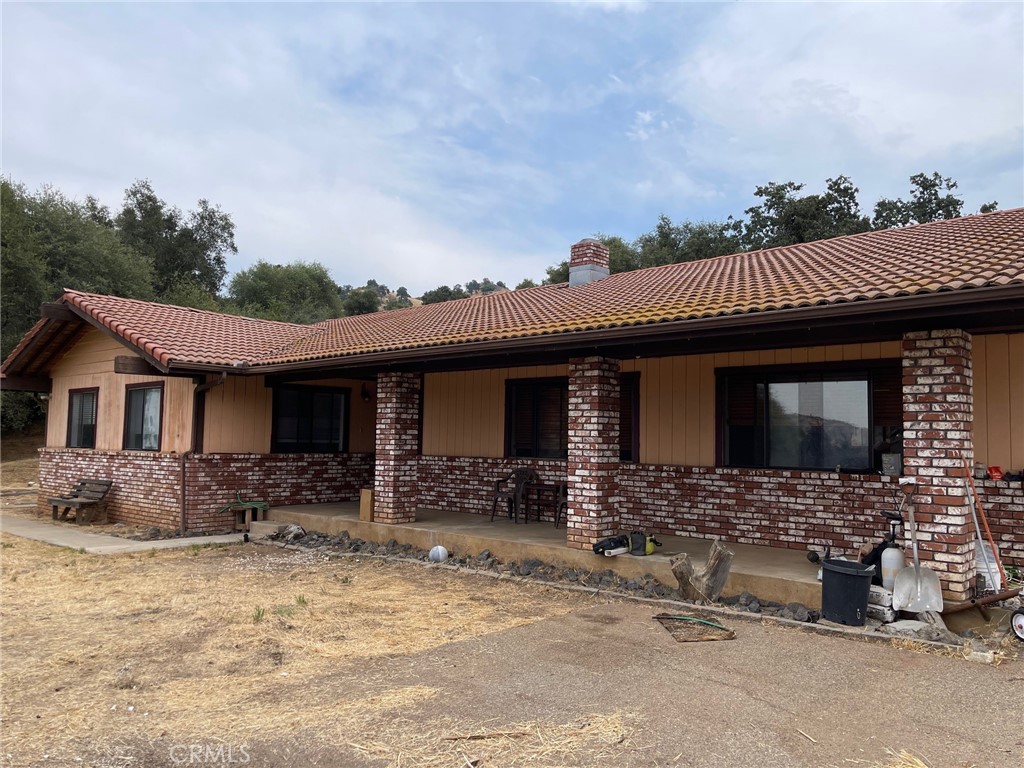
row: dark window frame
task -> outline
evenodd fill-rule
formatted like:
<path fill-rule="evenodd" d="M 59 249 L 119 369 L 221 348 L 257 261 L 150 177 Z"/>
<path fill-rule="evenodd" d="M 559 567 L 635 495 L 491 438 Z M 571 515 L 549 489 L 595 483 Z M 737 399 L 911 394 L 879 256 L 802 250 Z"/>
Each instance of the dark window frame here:
<path fill-rule="evenodd" d="M 352 387 L 310 386 L 283 384 L 275 384 L 272 388 L 271 453 L 293 454 L 308 453 L 341 455 L 349 453 L 349 440 L 352 405 Z M 340 411 L 342 418 L 340 434 L 341 449 L 326 451 L 315 447 L 316 443 L 312 441 L 301 443 L 279 443 L 279 398 L 283 392 L 297 392 L 310 395 L 319 394 L 341 395 L 342 403 Z"/>
<path fill-rule="evenodd" d="M 67 418 L 66 447 L 70 448 L 95 449 L 96 447 L 99 418 L 99 387 L 89 387 L 85 388 L 68 389 Z M 74 426 L 72 420 L 74 410 L 72 404 L 73 400 L 76 395 L 85 395 L 90 394 L 94 396 L 95 400 L 93 411 L 94 411 L 94 418 L 91 445 L 72 445 L 72 439 Z"/>
<path fill-rule="evenodd" d="M 165 403 L 165 381 L 151 381 L 125 385 L 123 430 L 122 441 L 122 450 L 161 452 L 163 444 L 163 422 Z M 158 420 L 157 448 L 132 448 L 128 447 L 130 432 L 130 424 L 131 412 L 129 406 L 130 396 L 133 391 L 156 389 L 160 391 L 160 406 Z"/>
<path fill-rule="evenodd" d="M 568 377 L 506 378 L 504 452 L 505 458 L 539 458 L 568 459 Z M 563 456 L 538 456 L 535 448 L 530 454 L 514 452 L 514 429 L 516 422 L 517 388 L 529 386 L 536 391 L 543 387 L 559 386 L 564 394 L 566 401 L 564 432 L 566 450 Z M 640 372 L 627 372 L 619 375 L 620 393 L 620 416 L 619 461 L 625 463 L 640 463 Z M 631 426 L 628 435 L 622 429 L 622 415 L 627 407 L 631 413 Z M 537 427 L 538 415 L 535 411 L 533 417 L 534 447 L 537 442 Z M 628 398 L 622 396 L 623 384 L 628 382 L 629 389 Z"/>
<path fill-rule="evenodd" d="M 867 407 L 868 433 L 872 444 L 868 446 L 873 466 L 863 467 L 841 467 L 843 472 L 872 473 L 881 471 L 880 459 L 875 459 L 875 431 L 886 426 L 876 421 L 876 389 L 889 377 L 891 382 L 902 382 L 902 362 L 898 357 L 863 360 L 716 368 L 716 459 L 719 466 L 727 467 L 809 471 L 826 471 L 835 467 L 809 467 L 773 465 L 769 463 L 770 450 L 767 402 L 767 388 L 769 384 L 823 381 L 866 381 L 868 397 Z M 756 420 L 754 426 L 761 429 L 762 444 L 758 446 L 757 461 L 751 462 L 729 461 L 728 431 L 730 410 L 729 393 L 729 381 L 743 378 L 754 380 L 764 387 L 762 395 L 755 394 L 754 404 Z M 900 402 L 901 422 L 894 427 L 900 435 L 902 431 L 902 391 L 896 395 Z"/>
<path fill-rule="evenodd" d="M 505 380 L 505 458 L 528 458 L 568 460 L 568 377 L 538 377 L 536 378 L 511 378 Z M 561 436 L 566 447 L 563 454 L 560 449 L 558 455 L 537 455 L 539 413 L 535 408 L 532 416 L 533 452 L 525 453 L 515 451 L 514 429 L 516 422 L 516 411 L 518 395 L 517 389 L 528 387 L 536 393 L 540 389 L 558 387 L 565 400 L 565 419 Z"/>
<path fill-rule="evenodd" d="M 628 372 L 620 374 L 620 463 L 640 463 L 640 372 Z M 631 414 L 631 430 L 628 436 L 629 448 L 625 448 L 626 436 L 623 430 L 623 422 L 622 415 L 628 408 Z M 628 382 L 629 388 L 629 401 L 627 405 L 623 385 Z"/>

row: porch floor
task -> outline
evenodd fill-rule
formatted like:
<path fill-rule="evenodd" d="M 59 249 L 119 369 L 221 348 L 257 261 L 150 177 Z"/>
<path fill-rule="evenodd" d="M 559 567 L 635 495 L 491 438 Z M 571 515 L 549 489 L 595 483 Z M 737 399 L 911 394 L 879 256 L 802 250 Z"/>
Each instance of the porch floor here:
<path fill-rule="evenodd" d="M 351 536 L 378 543 L 393 539 L 425 550 L 439 544 L 460 555 L 475 555 L 486 549 L 501 561 L 519 561 L 533 558 L 552 564 L 600 571 L 609 568 L 629 579 L 650 573 L 666 585 L 677 585 L 670 566 L 671 557 L 684 551 L 693 558 L 697 567 L 701 566 L 711 546 L 711 540 L 671 536 L 659 536 L 664 545 L 654 555 L 639 557 L 624 555 L 612 558 L 566 547 L 566 528 L 554 528 L 551 522 L 533 522 L 518 525 L 502 516 L 490 522 L 490 516 L 425 508 L 418 509 L 416 522 L 396 525 L 359 521 L 359 502 L 279 506 L 270 508 L 268 520 L 283 524 L 297 524 L 310 531 L 334 535 L 347 530 Z M 726 542 L 736 556 L 723 594 L 732 596 L 746 590 L 762 598 L 784 603 L 797 601 L 813 608 L 821 607 L 821 587 L 816 578 L 817 567 L 807 562 L 804 551 Z"/>

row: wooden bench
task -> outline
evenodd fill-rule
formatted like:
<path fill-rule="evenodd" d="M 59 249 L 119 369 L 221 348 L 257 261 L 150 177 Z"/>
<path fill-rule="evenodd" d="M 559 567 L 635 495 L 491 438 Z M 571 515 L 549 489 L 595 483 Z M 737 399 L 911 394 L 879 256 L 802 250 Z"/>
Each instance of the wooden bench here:
<path fill-rule="evenodd" d="M 112 486 L 112 480 L 94 479 L 81 479 L 72 491 L 65 497 L 50 498 L 48 501 L 52 508 L 52 520 L 66 520 L 71 509 L 75 509 L 75 521 L 79 526 L 96 522 L 103 523 L 107 522 L 106 509 L 106 497 Z M 63 508 L 58 517 L 58 509 Z"/>

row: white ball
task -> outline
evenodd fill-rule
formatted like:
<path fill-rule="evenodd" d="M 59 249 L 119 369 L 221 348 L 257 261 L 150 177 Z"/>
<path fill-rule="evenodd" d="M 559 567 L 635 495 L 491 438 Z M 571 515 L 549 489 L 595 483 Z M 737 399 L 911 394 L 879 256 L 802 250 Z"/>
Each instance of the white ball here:
<path fill-rule="evenodd" d="M 428 556 L 430 561 L 438 563 L 445 561 L 448 557 L 448 552 L 445 547 L 438 545 L 431 549 Z"/>

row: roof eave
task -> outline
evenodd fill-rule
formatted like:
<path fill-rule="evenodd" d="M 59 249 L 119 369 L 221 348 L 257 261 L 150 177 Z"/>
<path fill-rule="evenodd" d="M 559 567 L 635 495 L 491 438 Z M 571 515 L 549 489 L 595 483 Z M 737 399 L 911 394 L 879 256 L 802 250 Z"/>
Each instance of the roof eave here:
<path fill-rule="evenodd" d="M 634 325 L 515 338 L 429 346 L 252 366 L 236 373 L 258 374 L 308 370 L 327 366 L 339 368 L 408 363 L 428 359 L 433 361 L 506 353 L 529 352 L 537 349 L 569 351 L 579 349 L 621 345 L 630 341 L 657 341 L 658 337 L 706 337 L 734 335 L 756 327 L 759 333 L 805 329 L 811 324 L 820 326 L 902 320 L 958 320 L 968 311 L 1024 310 L 1024 283 L 1005 285 L 822 305 Z M 1024 328 L 1024 318 L 1018 318 L 1014 326 Z M 204 366 L 205 370 L 224 370 L 224 367 Z"/>

